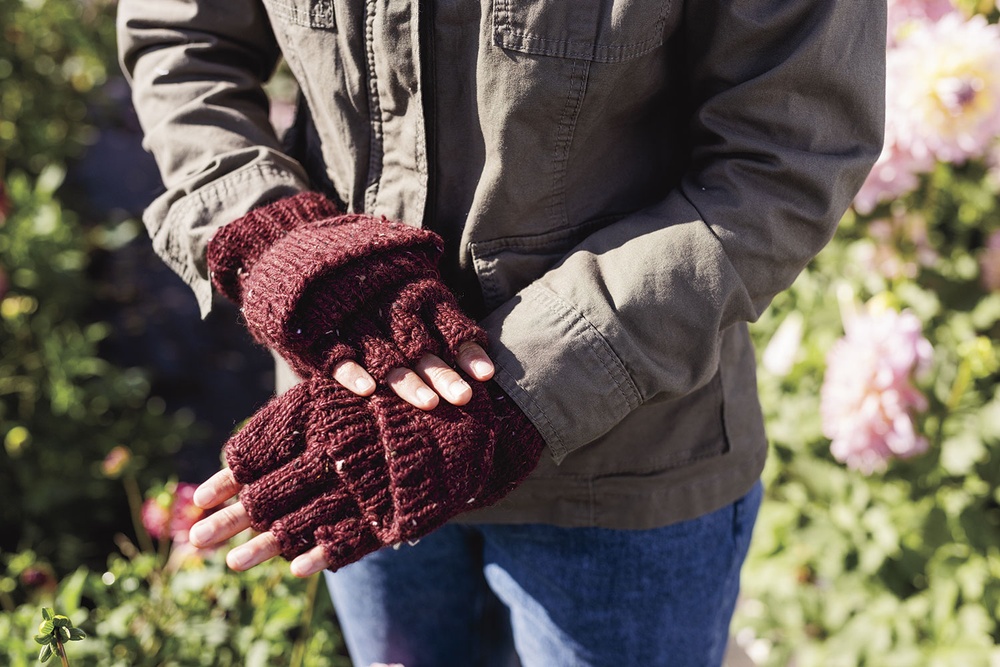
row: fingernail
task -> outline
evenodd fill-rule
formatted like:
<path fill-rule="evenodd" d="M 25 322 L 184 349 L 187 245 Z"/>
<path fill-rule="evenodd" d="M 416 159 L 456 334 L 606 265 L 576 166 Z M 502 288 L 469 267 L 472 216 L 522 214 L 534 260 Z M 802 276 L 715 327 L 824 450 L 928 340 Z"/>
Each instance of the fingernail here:
<path fill-rule="evenodd" d="M 198 507 L 202 509 L 208 509 L 208 505 L 211 501 L 211 495 L 209 489 L 199 486 L 195 491 L 192 497 L 192 502 Z"/>
<path fill-rule="evenodd" d="M 237 570 L 246 567 L 250 559 L 250 554 L 240 547 L 230 552 L 226 560 L 230 567 Z"/>
<path fill-rule="evenodd" d="M 209 527 L 201 523 L 196 523 L 189 531 L 189 541 L 196 546 L 206 546 L 209 542 L 212 536 L 212 532 Z"/>
<path fill-rule="evenodd" d="M 293 575 L 299 577 L 307 577 L 321 571 L 326 567 L 326 563 L 323 558 L 307 553 L 295 559 L 291 564 L 290 569 Z"/>
<path fill-rule="evenodd" d="M 416 391 L 416 396 L 419 401 L 423 403 L 430 403 L 435 398 L 435 393 L 431 390 L 427 388 L 421 388 Z"/>
<path fill-rule="evenodd" d="M 472 367 L 476 374 L 480 376 L 488 375 L 493 372 L 494 368 L 492 364 L 486 361 L 482 360 L 478 360 L 472 363 Z"/>
<path fill-rule="evenodd" d="M 470 390 L 469 386 L 466 382 L 461 380 L 457 380 L 449 386 L 449 391 L 454 398 L 459 398 L 466 392 Z"/>
<path fill-rule="evenodd" d="M 357 391 L 362 392 L 366 392 L 373 388 L 374 384 L 369 378 L 364 377 L 360 377 L 355 380 L 354 384 Z"/>

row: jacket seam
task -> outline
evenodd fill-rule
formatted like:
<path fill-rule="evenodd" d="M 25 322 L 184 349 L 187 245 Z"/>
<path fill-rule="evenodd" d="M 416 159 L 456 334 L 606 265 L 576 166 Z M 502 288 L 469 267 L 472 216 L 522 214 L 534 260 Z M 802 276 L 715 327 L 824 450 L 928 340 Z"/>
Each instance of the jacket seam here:
<path fill-rule="evenodd" d="M 578 242 L 585 236 L 605 226 L 624 219 L 630 213 L 617 213 L 587 220 L 575 225 L 567 225 L 531 235 L 525 235 L 507 236 L 498 238 L 472 242 L 470 245 L 482 251 L 479 256 L 484 259 L 501 250 L 516 249 L 534 250 L 541 248 L 551 247 L 552 251 L 564 253 L 565 249 L 561 242 L 569 240 Z"/>
<path fill-rule="evenodd" d="M 560 51 L 565 51 L 567 57 L 572 59 L 587 60 L 594 59 L 598 61 L 615 62 L 640 56 L 662 44 L 662 36 L 655 35 L 644 40 L 627 44 L 609 44 L 596 41 L 592 42 L 547 38 L 528 32 L 517 30 L 510 25 L 498 25 L 498 30 L 516 39 L 520 43 L 539 43 L 540 47 L 549 50 L 548 54 L 539 54 L 560 57 L 552 47 L 565 47 Z M 660 18 L 655 25 L 655 30 L 662 30 L 666 18 Z M 507 48 L 519 49 L 504 43 Z"/>
<path fill-rule="evenodd" d="M 380 184 L 383 154 L 382 146 L 383 142 L 382 113 L 378 89 L 378 77 L 376 69 L 374 40 L 376 4 L 376 0 L 369 0 L 366 4 L 365 27 L 365 49 L 368 75 L 369 119 L 372 135 L 369 151 L 369 170 L 367 178 L 365 196 L 365 210 L 374 210 L 377 201 Z"/>
<path fill-rule="evenodd" d="M 585 97 L 590 66 L 589 61 L 575 61 L 570 76 L 571 84 L 559 122 L 556 143 L 554 147 L 552 185 L 553 202 L 550 209 L 550 216 L 562 224 L 568 224 L 568 215 L 565 198 L 568 165 L 579 114 Z"/>

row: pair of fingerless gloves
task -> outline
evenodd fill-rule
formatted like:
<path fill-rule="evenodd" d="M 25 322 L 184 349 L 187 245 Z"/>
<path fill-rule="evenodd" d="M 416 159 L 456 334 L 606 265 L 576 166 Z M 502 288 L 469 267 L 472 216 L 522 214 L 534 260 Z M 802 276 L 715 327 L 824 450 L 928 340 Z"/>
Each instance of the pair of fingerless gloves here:
<path fill-rule="evenodd" d="M 266 205 L 219 229 L 208 245 L 207 259 L 214 287 L 241 307 L 248 329 L 257 341 L 278 352 L 305 381 L 265 405 L 225 446 L 226 461 L 242 488 L 240 498 L 256 531 L 271 530 L 288 560 L 318 545 L 323 548 L 329 568 L 335 570 L 385 546 L 419 539 L 463 511 L 491 505 L 514 489 L 537 464 L 545 443 L 536 429 L 496 383 L 471 380 L 472 400 L 460 407 L 443 402 L 428 412 L 412 406 L 385 386 L 386 375 L 394 368 L 411 368 L 425 354 L 435 354 L 453 365 L 462 345 L 471 341 L 486 346 L 486 333 L 462 312 L 452 292 L 441 281 L 437 266 L 443 247 L 441 239 L 430 231 L 366 215 L 342 213 L 324 196 L 307 192 Z M 360 397 L 333 380 L 333 368 L 344 359 L 354 359 L 374 377 L 378 386 L 372 396 Z"/>

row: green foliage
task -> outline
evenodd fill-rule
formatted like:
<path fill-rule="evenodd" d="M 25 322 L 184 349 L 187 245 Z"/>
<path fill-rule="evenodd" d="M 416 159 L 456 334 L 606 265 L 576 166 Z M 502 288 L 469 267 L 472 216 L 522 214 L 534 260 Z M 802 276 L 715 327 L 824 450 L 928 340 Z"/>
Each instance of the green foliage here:
<path fill-rule="evenodd" d="M 148 380 L 140 369 L 117 369 L 99 356 L 99 343 L 110 333 L 106 325 L 86 319 L 91 290 L 85 272 L 89 243 L 83 229 L 53 195 L 60 181 L 60 172 L 51 166 L 36 180 L 17 174 L 8 183 L 13 210 L 0 230 L 0 269 L 4 276 L 4 293 L 0 295 L 0 437 L 5 445 L 0 452 L 0 487 L 19 502 L 0 505 L 0 543 L 11 549 L 29 546 L 55 561 L 60 570 L 76 568 L 81 558 L 102 560 L 111 546 L 110 537 L 129 516 L 120 483 L 101 474 L 101 461 L 116 445 L 127 444 L 136 455 L 145 459 L 144 481 L 166 476 L 165 458 L 180 445 L 186 424 L 164 416 L 156 400 L 150 401 Z M 108 540 L 104 545 L 95 544 L 95 537 Z"/>
<path fill-rule="evenodd" d="M 0 43 L 0 157 L 0 248 L 0 484 L 6 496 L 18 501 L 0 504 L 0 546 L 8 550 L 31 546 L 65 572 L 87 559 L 103 560 L 111 545 L 111 536 L 129 516 L 121 484 L 100 474 L 101 459 L 116 445 L 125 444 L 146 462 L 145 479 L 165 476 L 164 459 L 179 446 L 187 424 L 164 417 L 141 369 L 117 369 L 101 357 L 98 346 L 110 333 L 106 324 L 88 320 L 91 291 L 86 272 L 88 258 L 101 236 L 87 231 L 57 197 L 67 159 L 83 148 L 91 131 L 85 116 L 114 61 L 114 29 L 111 3 L 62 0 L 0 0 L 3 38 Z"/>
<path fill-rule="evenodd" d="M 52 632 L 60 632 L 56 622 L 61 617 L 72 640 L 75 629 L 86 634 L 87 640 L 73 645 L 71 659 L 73 667 L 201 667 L 205 665 L 251 667 L 274 665 L 298 667 L 348 667 L 330 605 L 318 575 L 305 580 L 291 576 L 284 562 L 272 562 L 241 574 L 226 569 L 221 553 L 205 555 L 177 545 L 169 560 L 121 544 L 131 556 L 111 555 L 103 573 L 80 567 L 57 585 L 52 581 L 26 585 L 25 571 L 43 568 L 31 551 L 6 557 L 0 581 L 0 598 L 5 610 L 0 616 L 0 663 L 14 667 L 27 667 L 38 657 L 38 638 L 31 639 L 37 625 L 38 604 L 50 605 L 65 612 L 65 616 L 51 616 Z"/>
<path fill-rule="evenodd" d="M 733 630 L 761 665 L 806 667 L 913 666 L 992 667 L 1000 663 L 1000 340 L 1000 293 L 983 290 L 978 260 L 985 237 L 1000 226 L 1000 192 L 977 165 L 941 166 L 916 193 L 861 220 L 849 214 L 835 240 L 754 328 L 761 350 L 790 312 L 803 315 L 806 332 L 792 371 L 782 378 L 761 370 L 760 386 L 773 452 L 764 477 L 769 489 L 743 579 L 745 597 Z M 935 350 L 933 369 L 920 382 L 930 404 L 917 426 L 930 442 L 929 452 L 917 458 L 891 463 L 888 472 L 867 477 L 834 461 L 820 427 L 819 398 L 828 349 L 842 332 L 837 294 L 846 290 L 866 299 L 878 294 L 892 306 L 917 313 Z"/>
<path fill-rule="evenodd" d="M 0 176 L 4 173 L 2 160 L 6 160 L 6 172 L 23 171 L 37 175 L 49 164 L 59 164 L 67 157 L 76 155 L 89 140 L 90 131 L 85 122 L 88 101 L 92 101 L 96 88 L 105 81 L 109 66 L 114 67 L 114 27 L 111 2 L 68 2 L 64 0 L 0 0 L 0 15 L 3 19 L 0 29 L 0 85 L 4 93 L 0 97 Z"/>

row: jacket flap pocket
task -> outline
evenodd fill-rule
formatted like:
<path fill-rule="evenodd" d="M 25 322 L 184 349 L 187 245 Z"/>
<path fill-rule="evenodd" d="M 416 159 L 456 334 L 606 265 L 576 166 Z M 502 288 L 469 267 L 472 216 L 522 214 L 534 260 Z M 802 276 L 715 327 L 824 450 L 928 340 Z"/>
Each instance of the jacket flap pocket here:
<path fill-rule="evenodd" d="M 494 43 L 503 48 L 531 54 L 588 60 L 607 63 L 618 62 L 638 57 L 662 45 L 664 41 L 664 24 L 675 0 L 495 0 L 493 7 L 493 23 Z"/>
<path fill-rule="evenodd" d="M 486 306 L 491 310 L 496 308 L 543 275 L 557 264 L 589 234 L 623 217 L 619 214 L 588 221 L 577 226 L 552 231 L 537 235 L 513 236 L 470 243 L 470 252 Z"/>
<path fill-rule="evenodd" d="M 334 5 L 334 0 L 263 0 L 271 16 L 286 22 L 306 27 L 329 29 L 335 28 Z"/>

